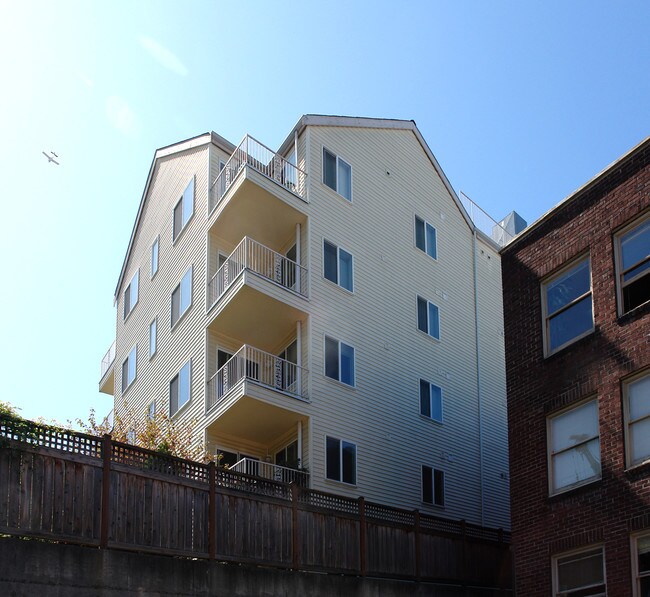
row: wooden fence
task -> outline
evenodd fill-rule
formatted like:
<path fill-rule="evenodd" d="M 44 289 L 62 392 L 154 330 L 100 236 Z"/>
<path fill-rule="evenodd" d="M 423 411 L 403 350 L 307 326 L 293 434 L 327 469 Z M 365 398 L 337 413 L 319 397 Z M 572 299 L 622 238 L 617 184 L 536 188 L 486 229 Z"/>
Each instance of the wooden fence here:
<path fill-rule="evenodd" d="M 208 464 L 179 459 L 114 441 L 108 435 L 101 438 L 24 421 L 0 418 L 0 532 L 20 536 L 33 536 L 86 545 L 255 564 L 290 569 L 459 583 L 470 586 L 495 587 L 510 593 L 511 571 L 509 536 L 501 531 L 382 505 L 234 472 Z"/>

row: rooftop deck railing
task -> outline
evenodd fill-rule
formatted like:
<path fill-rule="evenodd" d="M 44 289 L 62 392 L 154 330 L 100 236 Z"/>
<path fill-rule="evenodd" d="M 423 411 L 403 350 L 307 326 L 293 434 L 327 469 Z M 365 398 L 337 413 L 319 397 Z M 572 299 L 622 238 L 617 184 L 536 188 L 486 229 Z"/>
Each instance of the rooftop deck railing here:
<path fill-rule="evenodd" d="M 515 237 L 505 229 L 502 224 L 496 221 L 479 206 L 468 197 L 460 192 L 460 199 L 462 204 L 476 228 L 493 240 L 499 247 L 503 247 Z"/>
<path fill-rule="evenodd" d="M 252 381 L 262 386 L 285 393 L 302 400 L 307 400 L 307 370 L 292 362 L 248 345 L 245 345 L 226 362 L 207 382 L 206 403 L 206 413 L 212 409 L 235 387 L 245 379 Z"/>
<path fill-rule="evenodd" d="M 249 166 L 277 183 L 302 199 L 306 201 L 306 173 L 302 170 L 249 135 L 246 135 L 230 157 L 213 183 L 209 194 L 209 209 L 210 215 L 223 198 L 243 168 Z"/>
<path fill-rule="evenodd" d="M 212 307 L 240 274 L 243 270 L 248 269 L 263 277 L 305 297 L 307 296 L 307 269 L 281 254 L 276 252 L 248 237 L 244 237 L 212 278 L 208 281 L 208 308 Z"/>
<path fill-rule="evenodd" d="M 101 372 L 100 379 L 103 378 L 107 371 L 109 370 L 115 359 L 116 351 L 116 345 L 115 341 L 114 341 L 102 359 L 101 364 Z"/>

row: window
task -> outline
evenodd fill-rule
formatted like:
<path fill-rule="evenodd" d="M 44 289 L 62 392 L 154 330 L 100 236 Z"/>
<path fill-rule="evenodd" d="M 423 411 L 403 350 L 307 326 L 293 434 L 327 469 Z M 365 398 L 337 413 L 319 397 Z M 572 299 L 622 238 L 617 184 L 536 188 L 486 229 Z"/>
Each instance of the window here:
<path fill-rule="evenodd" d="M 188 309 L 191 305 L 192 301 L 192 267 L 190 267 L 183 277 L 179 285 L 174 290 L 172 294 L 172 303 L 171 324 L 172 328 L 180 318 Z"/>
<path fill-rule="evenodd" d="M 355 386 L 355 361 L 354 348 L 335 339 L 325 336 L 325 374 L 326 376 L 352 386 Z"/>
<path fill-rule="evenodd" d="M 149 404 L 147 411 L 147 415 L 149 420 L 152 421 L 155 419 L 155 401 L 154 401 Z"/>
<path fill-rule="evenodd" d="M 442 392 L 441 388 L 425 380 L 420 379 L 420 414 L 442 423 Z"/>
<path fill-rule="evenodd" d="M 137 344 L 131 350 L 127 358 L 122 365 L 122 393 L 132 384 L 136 377 L 137 367 Z"/>
<path fill-rule="evenodd" d="M 422 501 L 425 503 L 440 506 L 444 506 L 444 472 L 424 465 L 421 468 Z"/>
<path fill-rule="evenodd" d="M 567 597 L 575 595 L 581 597 L 606 597 L 603 547 L 599 547 L 553 558 L 553 597 Z"/>
<path fill-rule="evenodd" d="M 194 178 L 193 176 L 182 196 L 174 208 L 173 213 L 173 240 L 175 241 L 187 224 L 193 214 L 194 204 Z"/>
<path fill-rule="evenodd" d="M 190 400 L 190 391 L 191 361 L 184 364 L 180 371 L 170 382 L 170 415 L 173 415 Z"/>
<path fill-rule="evenodd" d="M 650 593 L 650 534 L 644 534 L 644 535 L 633 537 L 632 542 L 632 555 L 633 561 L 635 597 L 647 597 Z"/>
<path fill-rule="evenodd" d="M 154 356 L 156 352 L 157 348 L 157 318 L 150 323 L 149 338 L 149 354 L 150 358 Z"/>
<path fill-rule="evenodd" d="M 628 466 L 633 466 L 650 460 L 650 371 L 642 376 L 625 383 L 623 387 L 627 434 L 626 438 L 627 458 Z"/>
<path fill-rule="evenodd" d="M 157 237 L 151 247 L 151 265 L 150 276 L 152 279 L 157 272 L 158 270 L 159 245 L 159 237 Z"/>
<path fill-rule="evenodd" d="M 133 276 L 129 284 L 124 292 L 124 306 L 123 319 L 126 319 L 137 303 L 138 302 L 139 286 L 139 268 Z"/>
<path fill-rule="evenodd" d="M 545 325 L 544 332 L 545 352 L 547 356 L 559 350 L 574 341 L 593 331 L 594 327 L 592 307 L 590 260 L 586 258 L 569 266 L 542 284 Z"/>
<path fill-rule="evenodd" d="M 600 478 L 601 474 L 598 407 L 595 399 L 549 418 L 548 422 L 550 466 L 550 490 L 552 494 L 578 486 Z"/>
<path fill-rule="evenodd" d="M 351 166 L 342 159 L 324 148 L 323 151 L 323 183 L 350 201 L 352 200 L 352 195 Z"/>
<path fill-rule="evenodd" d="M 346 441 L 327 436 L 326 439 L 326 473 L 327 479 L 344 482 L 350 484 L 356 484 L 356 445 Z"/>
<path fill-rule="evenodd" d="M 437 339 L 440 339 L 440 332 L 439 311 L 438 307 L 434 304 L 419 296 L 417 298 L 417 307 L 418 329 Z"/>
<path fill-rule="evenodd" d="M 353 290 L 353 260 L 352 255 L 343 249 L 325 240 L 324 241 L 324 277 L 329 280 L 352 292 Z"/>
<path fill-rule="evenodd" d="M 416 247 L 426 253 L 434 259 L 437 259 L 436 229 L 427 222 L 415 215 L 415 227 Z"/>
<path fill-rule="evenodd" d="M 623 314 L 650 300 L 650 216 L 645 216 L 643 221 L 625 229 L 616 236 L 615 243 L 617 282 L 619 313 Z"/>
<path fill-rule="evenodd" d="M 217 466 L 229 468 L 235 465 L 240 459 L 238 453 L 220 449 L 218 449 L 216 454 L 217 460 Z"/>

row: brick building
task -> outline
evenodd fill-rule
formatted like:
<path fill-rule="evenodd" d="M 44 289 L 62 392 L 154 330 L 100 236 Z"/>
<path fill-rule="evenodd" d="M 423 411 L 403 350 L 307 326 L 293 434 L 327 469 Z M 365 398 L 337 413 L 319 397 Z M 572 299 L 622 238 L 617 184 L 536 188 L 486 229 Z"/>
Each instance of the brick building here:
<path fill-rule="evenodd" d="M 526 229 L 502 251 L 509 423 L 513 541 L 518 596 L 563 595 L 650 596 L 650 141 L 649 137 Z"/>

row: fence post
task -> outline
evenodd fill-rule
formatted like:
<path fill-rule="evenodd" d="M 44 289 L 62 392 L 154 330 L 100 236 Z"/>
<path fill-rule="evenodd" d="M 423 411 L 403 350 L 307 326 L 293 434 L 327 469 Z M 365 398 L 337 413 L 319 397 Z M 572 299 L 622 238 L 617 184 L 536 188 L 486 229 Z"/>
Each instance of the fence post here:
<path fill-rule="evenodd" d="M 100 535 L 100 547 L 105 548 L 108 546 L 108 542 L 110 515 L 110 467 L 112 452 L 112 440 L 110 434 L 103 435 L 102 452 L 102 470 L 103 474 L 102 479 L 101 518 Z"/>
<path fill-rule="evenodd" d="M 299 549 L 298 528 L 298 496 L 299 488 L 295 481 L 290 484 L 291 490 L 292 520 L 292 566 L 295 571 L 299 568 L 299 554 L 298 547 Z"/>
<path fill-rule="evenodd" d="M 367 571 L 366 568 L 366 528 L 365 505 L 365 500 L 363 496 L 358 498 L 359 524 L 359 560 L 360 576 L 365 576 Z"/>
<path fill-rule="evenodd" d="M 420 512 L 416 509 L 414 512 L 414 521 L 415 543 L 415 573 L 416 579 L 418 582 L 421 578 L 421 546 L 420 523 Z"/>
<path fill-rule="evenodd" d="M 215 559 L 216 555 L 216 527 L 217 523 L 216 518 L 216 466 L 213 460 L 208 464 L 209 482 L 209 493 L 208 516 L 208 532 L 209 554 L 209 559 Z"/>

